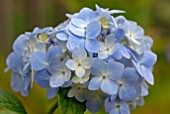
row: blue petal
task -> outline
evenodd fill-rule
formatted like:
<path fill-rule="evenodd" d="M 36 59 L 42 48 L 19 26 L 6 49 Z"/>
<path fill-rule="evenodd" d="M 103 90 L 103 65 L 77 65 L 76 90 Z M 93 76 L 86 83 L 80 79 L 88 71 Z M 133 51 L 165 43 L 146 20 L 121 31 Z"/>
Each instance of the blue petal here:
<path fill-rule="evenodd" d="M 49 49 L 47 53 L 47 60 L 50 61 L 51 61 L 56 58 L 60 58 L 62 54 L 62 52 L 61 48 L 57 46 L 54 46 L 50 48 Z"/>
<path fill-rule="evenodd" d="M 49 82 L 50 76 L 49 72 L 45 69 L 44 70 L 38 71 L 35 76 L 34 79 L 34 80 L 37 84 L 43 88 L 45 88 L 49 87 Z"/>
<path fill-rule="evenodd" d="M 142 75 L 147 82 L 152 85 L 154 84 L 154 78 L 152 73 L 151 70 L 142 65 L 141 68 Z"/>
<path fill-rule="evenodd" d="M 66 35 L 66 33 L 62 31 L 62 32 L 57 33 L 56 35 L 57 39 L 61 40 L 62 41 L 67 41 L 69 37 L 67 33 Z"/>
<path fill-rule="evenodd" d="M 96 16 L 95 12 L 92 10 L 88 8 L 83 8 L 83 10 L 82 8 L 78 14 L 78 18 L 82 19 L 83 20 L 87 22 L 85 23 L 88 23 L 95 20 Z"/>
<path fill-rule="evenodd" d="M 139 76 L 135 69 L 131 67 L 127 67 L 124 71 L 122 79 L 123 78 L 127 83 L 132 84 L 136 84 L 138 82 L 139 78 Z"/>
<path fill-rule="evenodd" d="M 127 48 L 124 46 L 120 44 L 120 49 L 121 53 L 125 58 L 129 59 L 131 57 L 129 52 Z"/>
<path fill-rule="evenodd" d="M 87 39 L 86 38 L 85 47 L 88 51 L 88 52 L 97 53 L 98 53 L 99 49 L 97 40 L 93 40 Z"/>
<path fill-rule="evenodd" d="M 120 112 L 118 108 L 113 108 L 110 112 L 109 114 L 123 114 L 121 113 Z"/>
<path fill-rule="evenodd" d="M 107 79 L 105 79 L 105 81 L 104 79 L 101 85 L 101 87 L 102 91 L 110 95 L 114 95 L 117 94 L 118 90 L 118 86 L 117 83 L 111 80 Z"/>
<path fill-rule="evenodd" d="M 94 39 L 100 34 L 101 30 L 101 26 L 99 22 L 97 21 L 95 21 L 89 24 L 88 25 L 86 29 L 86 38 L 90 39 Z"/>
<path fill-rule="evenodd" d="M 58 72 L 62 72 L 64 70 L 63 67 L 65 65 L 62 65 L 61 61 L 57 59 L 53 59 L 55 60 L 51 61 L 48 67 L 48 71 L 52 74 L 54 74 Z"/>
<path fill-rule="evenodd" d="M 49 99 L 51 99 L 55 97 L 59 89 L 60 88 L 48 88 L 47 91 L 47 95 Z"/>
<path fill-rule="evenodd" d="M 44 52 L 40 51 L 36 52 L 35 52 L 30 55 L 30 60 L 32 68 L 37 71 L 40 70 L 41 70 L 47 67 L 48 63 L 47 62 L 46 54 Z"/>
<path fill-rule="evenodd" d="M 63 75 L 55 75 L 57 74 L 53 75 L 50 77 L 50 86 L 56 88 L 54 87 L 59 87 L 63 85 L 64 83 L 64 79 Z"/>
<path fill-rule="evenodd" d="M 28 38 L 28 37 L 24 35 L 20 35 L 15 41 L 13 45 L 13 48 L 16 53 L 22 55 L 24 55 L 24 48 L 26 45 L 26 41 Z"/>
<path fill-rule="evenodd" d="M 103 79 L 102 77 L 94 77 L 90 80 L 88 88 L 90 90 L 96 90 L 100 89 Z"/>
<path fill-rule="evenodd" d="M 113 29 L 112 31 L 116 37 L 116 41 L 119 42 L 122 40 L 125 34 L 123 30 L 121 29 Z"/>
<path fill-rule="evenodd" d="M 88 110 L 92 113 L 95 113 L 99 111 L 101 107 L 100 103 L 97 102 L 96 99 L 91 99 L 93 100 L 86 101 L 86 106 Z"/>
<path fill-rule="evenodd" d="M 76 47 L 72 52 L 72 56 L 75 61 L 76 59 L 76 62 L 80 62 L 78 61 L 83 60 L 86 58 L 87 58 L 87 53 L 84 48 L 78 47 Z"/>
<path fill-rule="evenodd" d="M 69 45 L 68 49 L 72 50 L 76 47 L 80 47 L 84 48 L 85 41 L 84 38 L 71 38 L 71 36 L 68 40 L 68 47 Z"/>
<path fill-rule="evenodd" d="M 22 56 L 15 54 L 17 53 L 12 52 L 7 58 L 6 63 L 8 66 L 8 67 L 12 69 L 13 71 L 18 72 L 21 70 L 22 70 L 23 66 L 23 60 Z"/>
<path fill-rule="evenodd" d="M 91 70 L 91 73 L 96 76 L 103 76 L 103 73 L 106 72 L 106 63 L 103 61 L 99 59 L 95 59 Z"/>
<path fill-rule="evenodd" d="M 11 78 L 11 86 L 12 90 L 16 92 L 20 91 L 21 86 L 22 88 L 21 79 L 18 73 L 13 72 Z"/>
<path fill-rule="evenodd" d="M 79 28 L 84 28 L 88 25 L 87 24 L 84 20 L 76 18 L 72 18 L 71 21 L 71 23 L 75 26 Z"/>
<path fill-rule="evenodd" d="M 122 103 L 120 109 L 120 114 L 130 114 L 130 110 L 128 104 L 124 103 Z"/>
<path fill-rule="evenodd" d="M 137 92 L 134 84 L 133 86 L 131 85 L 124 85 L 120 87 L 119 94 L 120 99 L 127 101 L 129 101 L 133 100 L 136 96 Z"/>
<path fill-rule="evenodd" d="M 146 51 L 144 54 L 144 55 L 140 61 L 142 64 L 149 68 L 153 67 L 153 66 L 156 62 L 157 58 L 156 54 L 153 53 L 149 51 Z"/>
<path fill-rule="evenodd" d="M 85 32 L 86 32 L 84 28 L 79 28 L 71 24 L 69 26 L 69 30 L 75 35 L 79 36 L 80 37 L 84 37 L 85 36 Z"/>
<path fill-rule="evenodd" d="M 109 71 L 107 71 L 109 74 L 109 78 L 113 80 L 117 80 L 122 76 L 124 69 L 124 65 L 123 64 L 118 62 L 110 61 L 107 65 L 107 70 Z"/>

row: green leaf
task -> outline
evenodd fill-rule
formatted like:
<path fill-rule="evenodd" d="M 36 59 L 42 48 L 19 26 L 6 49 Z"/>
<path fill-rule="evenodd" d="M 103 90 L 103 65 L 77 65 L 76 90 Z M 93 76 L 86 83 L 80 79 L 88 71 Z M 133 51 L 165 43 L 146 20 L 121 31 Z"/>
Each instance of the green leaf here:
<path fill-rule="evenodd" d="M 86 112 L 86 107 L 84 102 L 82 103 L 78 101 L 73 97 L 74 98 L 69 98 L 68 99 L 67 94 L 70 88 L 63 88 L 59 90 L 58 95 L 58 99 L 60 110 L 60 114 L 84 114 L 85 110 Z"/>
<path fill-rule="evenodd" d="M 19 114 L 27 114 L 25 109 L 21 102 L 19 101 L 17 97 L 16 97 L 12 94 L 3 90 L 4 89 L 0 89 L 0 107 L 1 107 L 7 110 L 18 113 Z"/>

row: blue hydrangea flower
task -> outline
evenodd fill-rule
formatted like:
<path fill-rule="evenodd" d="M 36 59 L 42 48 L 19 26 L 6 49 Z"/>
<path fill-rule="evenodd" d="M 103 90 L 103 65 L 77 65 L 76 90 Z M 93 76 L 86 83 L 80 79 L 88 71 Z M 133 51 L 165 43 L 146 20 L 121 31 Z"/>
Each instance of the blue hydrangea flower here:
<path fill-rule="evenodd" d="M 149 83 L 153 85 L 154 84 L 154 80 L 152 72 L 152 68 L 155 63 L 156 63 L 157 57 L 155 54 L 149 51 L 146 51 L 143 55 L 140 60 L 136 62 L 132 60 L 133 63 L 139 74 Z"/>
<path fill-rule="evenodd" d="M 99 59 L 96 59 L 93 64 L 91 73 L 94 75 L 90 81 L 88 86 L 89 90 L 99 90 L 101 88 L 102 91 L 108 94 L 113 95 L 117 94 L 118 90 L 118 84 L 115 82 L 122 76 L 124 69 L 124 65 L 118 62 L 112 61 L 110 61 L 107 63 Z"/>
<path fill-rule="evenodd" d="M 87 71 L 85 70 L 89 70 L 91 68 L 93 61 L 91 58 L 87 57 L 87 53 L 83 48 L 77 47 L 72 51 L 72 58 L 74 59 L 71 59 L 66 62 L 66 66 L 70 69 L 74 71 L 75 71 L 76 76 L 80 78 L 84 76 Z"/>
<path fill-rule="evenodd" d="M 105 39 L 105 42 L 99 42 L 99 49 L 98 58 L 103 59 L 109 58 L 108 57 L 113 55 L 117 50 L 117 48 L 115 48 L 116 42 L 115 36 L 112 34 L 108 35 Z"/>
<path fill-rule="evenodd" d="M 116 99 L 117 100 L 112 100 L 109 98 L 107 98 L 105 102 L 105 111 L 110 114 L 130 114 L 130 109 L 128 105 L 125 101 L 118 100 Z"/>
<path fill-rule="evenodd" d="M 65 65 L 66 61 L 70 58 L 66 57 L 65 57 L 63 61 L 61 61 L 57 59 L 58 60 L 53 59 L 53 60 L 49 65 L 48 69 L 51 74 L 50 80 L 49 80 L 50 82 L 49 83 L 51 87 L 58 87 L 62 86 L 65 82 L 69 81 L 71 77 L 71 70 L 66 67 Z"/>

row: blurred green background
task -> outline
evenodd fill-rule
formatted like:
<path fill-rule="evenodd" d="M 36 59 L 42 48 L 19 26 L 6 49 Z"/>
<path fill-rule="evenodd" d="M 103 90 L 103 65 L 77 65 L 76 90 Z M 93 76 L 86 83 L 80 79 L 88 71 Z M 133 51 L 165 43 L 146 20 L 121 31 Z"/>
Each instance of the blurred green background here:
<path fill-rule="evenodd" d="M 145 33 L 153 38 L 154 42 L 153 51 L 157 53 L 158 57 L 158 61 L 154 68 L 155 84 L 154 86 L 150 86 L 149 90 L 150 92 L 149 96 L 145 97 L 145 106 L 136 108 L 138 109 L 132 111 L 132 114 L 170 114 L 170 0 L 0 0 L 0 71 L 0 87 L 14 94 L 24 103 L 25 107 L 29 114 L 46 114 L 49 108 L 56 100 L 48 100 L 46 96 L 45 90 L 41 88 L 35 84 L 28 97 L 23 97 L 19 94 L 12 91 L 10 87 L 10 78 L 11 72 L 4 74 L 5 62 L 6 57 L 12 50 L 12 45 L 17 36 L 27 31 L 32 31 L 33 28 L 37 26 L 40 27 L 52 26 L 54 27 L 58 24 L 66 19 L 65 13 L 73 13 L 78 12 L 81 8 L 85 7 L 89 7 L 95 10 L 95 3 L 102 7 L 113 9 L 119 9 L 127 11 L 123 15 L 127 17 L 127 19 L 134 20 L 145 29 Z M 0 111 L 0 114 L 4 114 L 4 112 Z M 57 111 L 56 114 L 60 114 Z M 169 55 L 169 60 L 167 59 Z M 5 113 L 9 114 L 9 112 Z"/>

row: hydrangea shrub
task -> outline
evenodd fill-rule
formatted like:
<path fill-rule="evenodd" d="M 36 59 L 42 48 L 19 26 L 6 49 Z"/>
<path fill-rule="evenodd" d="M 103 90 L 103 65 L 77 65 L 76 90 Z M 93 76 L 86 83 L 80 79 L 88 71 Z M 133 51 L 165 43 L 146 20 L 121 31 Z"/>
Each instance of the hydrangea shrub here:
<path fill-rule="evenodd" d="M 29 92 L 33 85 L 33 82 L 37 83 L 40 87 L 47 89 L 47 95 L 50 100 L 57 95 L 58 91 L 61 91 L 66 88 L 70 88 L 66 96 L 69 98 L 75 97 L 78 102 L 84 103 L 84 106 L 92 113 L 97 113 L 104 105 L 105 109 L 105 112 L 111 114 L 130 114 L 130 110 L 136 108 L 134 107 L 144 105 L 143 97 L 148 96 L 148 84 L 154 85 L 154 78 L 152 73 L 153 67 L 158 57 L 152 52 L 151 48 L 153 44 L 153 40 L 148 36 L 145 35 L 143 28 L 139 26 L 136 22 L 127 20 L 124 16 L 113 17 L 112 15 L 119 13 L 123 13 L 125 11 L 104 9 L 96 5 L 96 10 L 94 11 L 88 8 L 83 8 L 77 13 L 71 15 L 67 13 L 68 19 L 54 28 L 50 27 L 39 29 L 41 28 L 36 28 L 31 32 L 27 32 L 19 36 L 15 41 L 13 45 L 13 52 L 8 57 L 6 62 L 9 69 L 12 69 L 11 83 L 11 87 L 15 92 L 19 92 L 24 96 L 28 96 Z"/>

